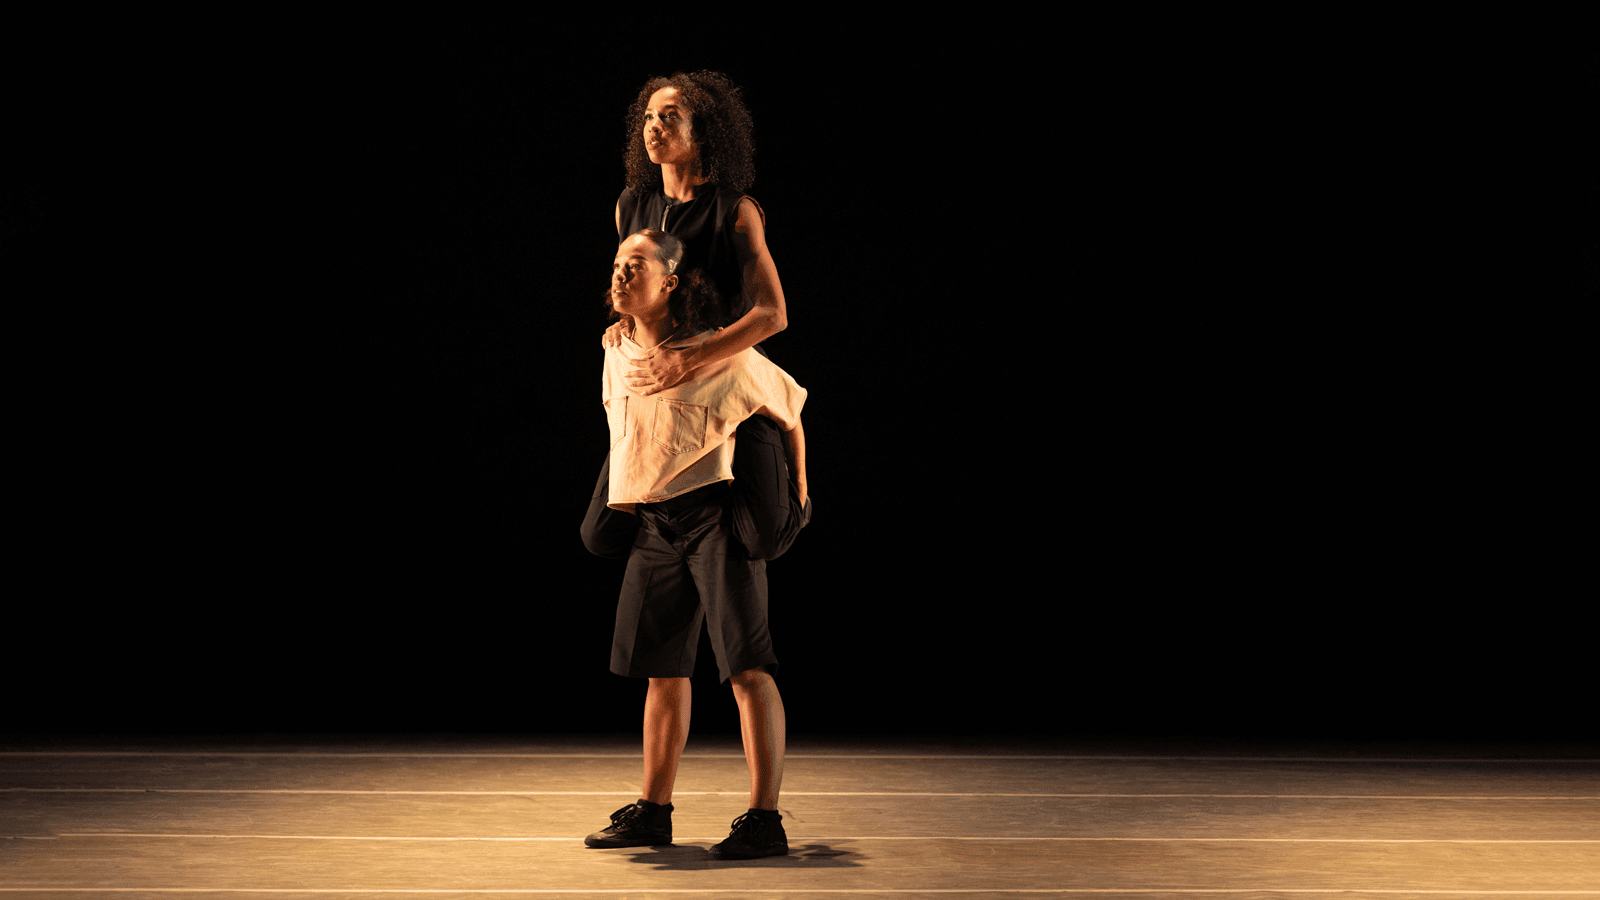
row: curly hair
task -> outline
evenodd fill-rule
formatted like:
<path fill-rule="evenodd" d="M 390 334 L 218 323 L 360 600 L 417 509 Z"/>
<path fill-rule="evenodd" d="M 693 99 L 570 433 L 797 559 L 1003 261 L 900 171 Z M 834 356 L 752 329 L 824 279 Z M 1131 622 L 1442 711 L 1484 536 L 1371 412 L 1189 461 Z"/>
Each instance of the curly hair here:
<path fill-rule="evenodd" d="M 676 272 L 684 254 L 684 244 L 676 236 L 653 229 L 643 229 L 628 237 L 643 236 L 655 246 L 655 259 L 666 268 L 669 274 L 678 274 L 678 286 L 671 291 L 668 300 L 668 312 L 676 326 L 673 337 L 686 337 L 695 335 L 712 327 L 720 307 L 720 295 L 711 280 L 699 269 Z M 612 302 L 612 296 L 608 287 L 604 303 L 612 320 L 632 318 L 616 312 Z"/>
<path fill-rule="evenodd" d="M 655 92 L 667 87 L 678 88 L 684 107 L 689 108 L 693 139 L 700 144 L 700 175 L 724 187 L 740 192 L 747 191 L 755 179 L 753 124 L 738 87 L 721 72 L 701 71 L 653 78 L 645 84 L 626 114 L 627 141 L 624 157 L 627 187 L 637 190 L 658 186 L 662 183 L 660 168 L 648 160 L 643 137 L 643 125 L 650 98 Z"/>

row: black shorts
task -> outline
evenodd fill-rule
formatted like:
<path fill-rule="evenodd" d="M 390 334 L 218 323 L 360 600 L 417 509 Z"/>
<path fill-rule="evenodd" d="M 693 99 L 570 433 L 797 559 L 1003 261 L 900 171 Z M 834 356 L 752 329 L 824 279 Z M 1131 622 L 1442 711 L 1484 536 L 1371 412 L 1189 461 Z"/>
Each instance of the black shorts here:
<path fill-rule="evenodd" d="M 728 510 L 730 493 L 728 482 L 720 482 L 659 503 L 637 504 L 638 530 L 630 555 L 619 601 L 612 649 L 611 672 L 628 677 L 691 677 L 702 624 L 707 628 L 724 683 L 734 674 L 758 668 L 774 673 L 778 666 L 768 627 L 768 591 L 765 560 L 754 559 L 731 533 Z"/>

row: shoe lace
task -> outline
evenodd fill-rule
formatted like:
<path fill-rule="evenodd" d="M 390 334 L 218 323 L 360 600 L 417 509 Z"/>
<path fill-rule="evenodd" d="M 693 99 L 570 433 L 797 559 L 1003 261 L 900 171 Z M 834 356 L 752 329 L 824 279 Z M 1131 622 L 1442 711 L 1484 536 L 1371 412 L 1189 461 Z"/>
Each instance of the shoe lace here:
<path fill-rule="evenodd" d="M 746 836 L 759 830 L 764 820 L 751 813 L 742 814 L 733 821 L 730 832 L 730 840 Z"/>
<path fill-rule="evenodd" d="M 631 824 L 641 815 L 641 808 L 636 804 L 630 804 L 613 813 L 610 817 L 613 827 L 623 826 Z"/>

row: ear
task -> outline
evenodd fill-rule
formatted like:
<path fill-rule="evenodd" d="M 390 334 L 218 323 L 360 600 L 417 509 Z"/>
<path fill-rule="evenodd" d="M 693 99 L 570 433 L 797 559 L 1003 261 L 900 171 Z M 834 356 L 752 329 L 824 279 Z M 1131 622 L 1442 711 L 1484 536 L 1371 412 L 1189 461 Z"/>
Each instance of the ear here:
<path fill-rule="evenodd" d="M 666 277 L 662 283 L 662 292 L 667 293 L 675 289 L 678 283 L 678 277 L 674 274 Z"/>

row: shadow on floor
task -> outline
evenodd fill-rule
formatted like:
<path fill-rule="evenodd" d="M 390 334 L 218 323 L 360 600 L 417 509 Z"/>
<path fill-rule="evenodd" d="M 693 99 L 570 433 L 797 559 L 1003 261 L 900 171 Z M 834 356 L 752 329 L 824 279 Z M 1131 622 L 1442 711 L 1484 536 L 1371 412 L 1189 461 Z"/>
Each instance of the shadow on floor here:
<path fill-rule="evenodd" d="M 857 852 L 837 849 L 821 844 L 808 844 L 801 846 L 792 846 L 787 856 L 771 857 L 749 860 L 716 860 L 709 857 L 708 845 L 690 844 L 676 844 L 660 847 L 640 848 L 629 856 L 632 862 L 649 865 L 658 870 L 700 870 L 745 867 L 784 868 L 858 868 L 867 857 Z"/>

